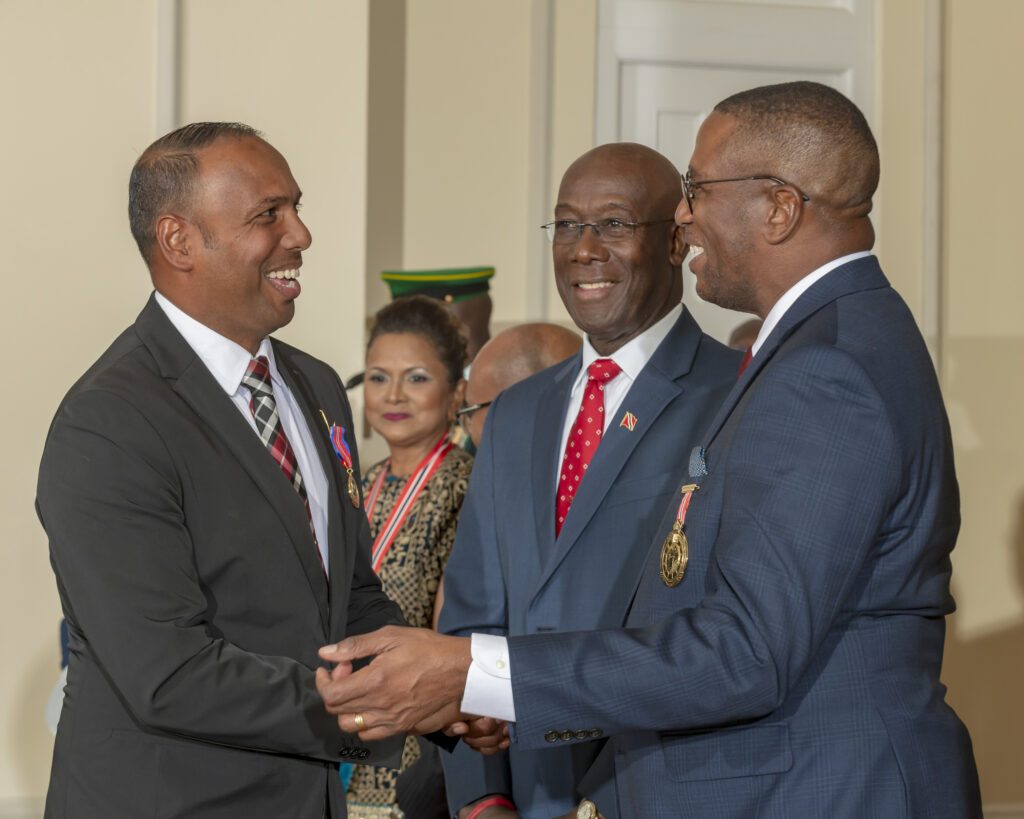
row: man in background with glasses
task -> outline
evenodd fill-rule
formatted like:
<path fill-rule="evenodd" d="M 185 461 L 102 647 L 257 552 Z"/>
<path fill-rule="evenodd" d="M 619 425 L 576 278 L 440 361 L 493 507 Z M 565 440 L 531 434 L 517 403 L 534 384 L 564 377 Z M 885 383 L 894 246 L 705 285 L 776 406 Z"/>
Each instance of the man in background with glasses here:
<path fill-rule="evenodd" d="M 457 418 L 464 431 L 477 447 L 481 443 L 488 410 L 498 394 L 513 385 L 578 353 L 583 341 L 578 334 L 560 325 L 547 323 L 528 323 L 510 327 L 488 341 L 480 350 L 468 377 L 465 396 L 466 406 L 457 412 Z"/>
<path fill-rule="evenodd" d="M 642 569 L 644 556 L 669 498 L 685 472 L 687 455 L 735 380 L 739 357 L 704 334 L 682 304 L 682 264 L 687 248 L 673 218 L 681 189 L 677 168 L 657 152 L 636 144 L 611 144 L 587 152 L 569 167 L 561 181 L 553 222 L 543 227 L 551 240 L 557 289 L 575 325 L 587 335 L 581 352 L 564 363 L 510 387 L 491 404 L 452 555 L 447 567 L 441 629 L 452 634 L 482 630 L 513 635 L 620 626 Z M 548 817 L 568 810 L 579 801 L 578 783 L 604 744 L 597 742 L 527 751 L 516 749 L 486 759 L 463 747 L 445 763 L 450 805 L 453 812 L 493 795 L 508 797 L 521 817 Z M 611 760 L 587 782 L 587 792 L 603 791 L 611 784 Z M 481 811 L 479 818 L 502 815 L 500 802 Z"/>

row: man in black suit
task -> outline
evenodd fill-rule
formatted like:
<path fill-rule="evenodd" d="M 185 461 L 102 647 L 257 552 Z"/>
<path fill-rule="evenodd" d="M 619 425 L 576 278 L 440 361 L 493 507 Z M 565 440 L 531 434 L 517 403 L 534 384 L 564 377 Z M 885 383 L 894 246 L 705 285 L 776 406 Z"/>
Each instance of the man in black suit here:
<path fill-rule="evenodd" d="M 329 366 L 268 336 L 293 317 L 302 257 L 312 238 L 297 213 L 301 193 L 284 158 L 247 125 L 200 122 L 170 133 L 145 150 L 132 171 L 128 204 L 132 229 L 156 290 L 139 316 L 72 388 L 57 411 L 43 452 L 37 499 L 70 637 L 70 671 L 54 754 L 45 816 L 108 819 L 119 817 L 340 817 L 346 815 L 336 767 L 343 758 L 380 765 L 397 763 L 402 741 L 367 743 L 340 731 L 313 684 L 319 645 L 402 621 L 398 608 L 386 598 L 369 564 L 368 531 L 358 492 L 358 463 L 331 442 L 328 423 L 351 445 L 353 421 L 341 384 Z"/>

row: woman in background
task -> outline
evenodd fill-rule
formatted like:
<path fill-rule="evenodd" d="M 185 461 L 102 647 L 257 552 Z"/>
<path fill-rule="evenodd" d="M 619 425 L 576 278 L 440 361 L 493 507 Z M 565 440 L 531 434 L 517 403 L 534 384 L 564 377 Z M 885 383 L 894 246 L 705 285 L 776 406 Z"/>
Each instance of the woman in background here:
<path fill-rule="evenodd" d="M 388 444 L 390 456 L 366 470 L 363 479 L 364 501 L 373 540 L 372 561 L 386 593 L 399 604 L 410 626 L 432 628 L 436 593 L 454 540 L 458 515 L 466 490 L 473 457 L 450 443 L 449 431 L 463 400 L 466 344 L 456 321 L 437 300 L 414 295 L 394 301 L 378 312 L 368 345 L 364 386 L 365 414 L 371 426 Z M 351 819 L 401 816 L 399 800 L 409 817 L 447 816 L 443 779 L 435 747 L 410 737 L 406 742 L 401 771 L 355 765 L 348 788 L 348 806 Z"/>

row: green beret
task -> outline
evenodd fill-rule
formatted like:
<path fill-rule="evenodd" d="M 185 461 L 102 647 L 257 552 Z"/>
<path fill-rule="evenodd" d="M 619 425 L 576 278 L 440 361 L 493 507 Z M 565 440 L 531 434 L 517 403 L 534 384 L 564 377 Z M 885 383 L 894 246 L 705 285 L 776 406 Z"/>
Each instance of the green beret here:
<path fill-rule="evenodd" d="M 389 287 L 392 299 L 416 294 L 423 295 L 447 302 L 460 301 L 486 294 L 489 288 L 488 281 L 495 275 L 495 268 L 489 266 L 451 269 L 441 269 L 414 271 L 385 271 L 381 273 L 381 278 Z"/>

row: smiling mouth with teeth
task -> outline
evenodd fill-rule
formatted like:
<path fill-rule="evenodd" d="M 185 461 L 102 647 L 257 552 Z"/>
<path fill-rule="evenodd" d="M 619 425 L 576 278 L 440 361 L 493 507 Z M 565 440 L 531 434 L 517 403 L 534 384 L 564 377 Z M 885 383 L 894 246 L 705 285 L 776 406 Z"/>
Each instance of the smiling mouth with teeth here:
<path fill-rule="evenodd" d="M 299 269 L 293 269 L 274 271 L 266 274 L 267 278 L 274 279 L 280 279 L 293 280 L 299 278 L 300 274 Z"/>
<path fill-rule="evenodd" d="M 576 285 L 579 288 L 585 290 L 596 290 L 610 287 L 615 283 L 610 281 L 600 281 L 598 282 L 581 282 Z"/>

